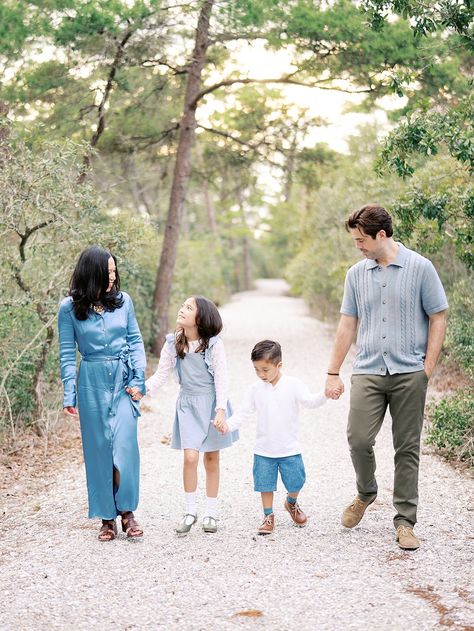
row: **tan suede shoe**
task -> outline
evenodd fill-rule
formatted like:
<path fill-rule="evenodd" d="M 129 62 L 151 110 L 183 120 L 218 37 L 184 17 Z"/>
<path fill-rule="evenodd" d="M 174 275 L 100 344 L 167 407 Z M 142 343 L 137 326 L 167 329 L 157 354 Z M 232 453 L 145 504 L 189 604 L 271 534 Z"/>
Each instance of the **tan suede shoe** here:
<path fill-rule="evenodd" d="M 352 528 L 356 526 L 361 520 L 367 508 L 370 504 L 374 502 L 375 497 L 368 501 L 363 501 L 357 496 L 349 506 L 347 506 L 343 512 L 341 519 L 341 523 L 344 527 L 348 528 Z"/>
<path fill-rule="evenodd" d="M 396 537 L 400 548 L 407 550 L 417 550 L 420 546 L 420 542 L 416 536 L 414 535 L 413 528 L 405 525 L 399 525 L 396 530 Z"/>
<path fill-rule="evenodd" d="M 289 513 L 295 525 L 299 527 L 304 527 L 307 523 L 308 518 L 307 517 L 300 507 L 297 502 L 292 505 L 286 498 L 284 505 L 285 510 Z"/>
<path fill-rule="evenodd" d="M 267 535 L 272 533 L 274 529 L 274 513 L 269 514 L 271 515 L 266 515 L 263 522 L 260 527 L 258 531 L 258 534 L 263 535 Z"/>

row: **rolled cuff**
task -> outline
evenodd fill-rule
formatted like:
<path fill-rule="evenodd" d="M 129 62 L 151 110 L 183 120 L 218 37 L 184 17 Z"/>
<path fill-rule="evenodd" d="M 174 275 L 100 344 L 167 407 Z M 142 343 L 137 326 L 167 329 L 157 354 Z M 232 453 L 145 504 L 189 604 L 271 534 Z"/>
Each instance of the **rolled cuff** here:
<path fill-rule="evenodd" d="M 76 385 L 75 380 L 70 380 L 63 383 L 64 384 L 63 408 L 70 407 L 76 407 Z"/>
<path fill-rule="evenodd" d="M 145 395 L 147 392 L 145 384 L 145 374 L 144 370 L 137 369 L 133 371 L 133 377 L 128 383 L 128 387 L 138 387 L 141 394 Z"/>

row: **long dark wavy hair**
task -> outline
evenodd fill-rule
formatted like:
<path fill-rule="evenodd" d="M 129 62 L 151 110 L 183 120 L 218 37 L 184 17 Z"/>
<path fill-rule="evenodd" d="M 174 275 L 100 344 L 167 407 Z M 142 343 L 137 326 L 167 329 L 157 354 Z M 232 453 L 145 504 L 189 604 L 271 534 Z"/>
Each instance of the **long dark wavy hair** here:
<path fill-rule="evenodd" d="M 219 334 L 222 330 L 223 326 L 221 317 L 216 306 L 211 300 L 199 295 L 193 295 L 192 297 L 195 301 L 197 307 L 196 320 L 196 324 L 199 336 L 200 342 L 199 346 L 195 352 L 204 352 L 208 347 L 210 338 Z M 176 342 L 175 342 L 177 354 L 181 359 L 184 359 L 186 350 L 188 349 L 188 343 L 183 329 L 179 327 L 175 330 Z"/>
<path fill-rule="evenodd" d="M 75 315 L 78 320 L 86 320 L 90 312 L 91 305 L 99 305 L 108 311 L 112 311 L 123 306 L 123 297 L 120 291 L 120 279 L 117 264 L 116 257 L 105 249 L 96 244 L 85 249 L 80 255 L 70 281 L 69 294 L 73 300 L 73 306 Z M 116 266 L 115 281 L 111 291 L 107 292 L 109 281 L 108 261 L 112 257 Z"/>

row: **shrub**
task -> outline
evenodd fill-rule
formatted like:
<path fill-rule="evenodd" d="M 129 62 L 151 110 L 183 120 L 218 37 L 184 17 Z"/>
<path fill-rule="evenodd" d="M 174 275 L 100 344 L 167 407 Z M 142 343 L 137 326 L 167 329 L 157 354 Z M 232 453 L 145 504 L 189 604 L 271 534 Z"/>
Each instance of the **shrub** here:
<path fill-rule="evenodd" d="M 470 466 L 474 466 L 474 396 L 471 388 L 459 389 L 453 394 L 443 399 L 437 404 L 433 404 L 429 410 L 430 424 L 428 431 L 428 442 L 440 450 L 450 459 L 467 462 Z"/>

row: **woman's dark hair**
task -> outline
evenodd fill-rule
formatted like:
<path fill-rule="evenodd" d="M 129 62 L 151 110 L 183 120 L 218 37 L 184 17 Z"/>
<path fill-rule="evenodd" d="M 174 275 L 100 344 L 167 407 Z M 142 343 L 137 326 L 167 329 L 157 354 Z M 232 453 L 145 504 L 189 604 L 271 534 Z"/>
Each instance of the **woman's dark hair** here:
<path fill-rule="evenodd" d="M 197 309 L 196 316 L 196 324 L 200 341 L 200 345 L 195 352 L 204 352 L 208 347 L 210 338 L 219 334 L 223 328 L 222 319 L 216 306 L 211 300 L 199 295 L 192 296 L 196 304 Z M 178 355 L 182 360 L 185 356 L 185 352 L 188 348 L 188 343 L 183 329 L 180 326 L 176 331 L 176 350 Z"/>
<path fill-rule="evenodd" d="M 100 246 L 94 245 L 85 249 L 80 255 L 70 281 L 69 293 L 73 301 L 74 314 L 79 321 L 87 319 L 91 305 L 101 305 L 106 311 L 113 311 L 123 305 L 123 297 L 120 291 L 120 279 L 115 256 Z M 109 281 L 108 261 L 112 257 L 116 266 L 115 281 L 111 291 L 107 292 Z"/>
<path fill-rule="evenodd" d="M 281 346 L 278 342 L 270 340 L 263 340 L 256 344 L 253 349 L 251 353 L 251 361 L 254 362 L 260 360 L 267 360 L 276 365 L 282 361 L 282 351 Z"/>
<path fill-rule="evenodd" d="M 346 230 L 358 228 L 362 230 L 365 234 L 370 236 L 374 239 L 379 231 L 384 230 L 388 238 L 393 235 L 392 221 L 391 217 L 384 207 L 376 205 L 366 205 L 351 214 L 345 224 Z"/>

